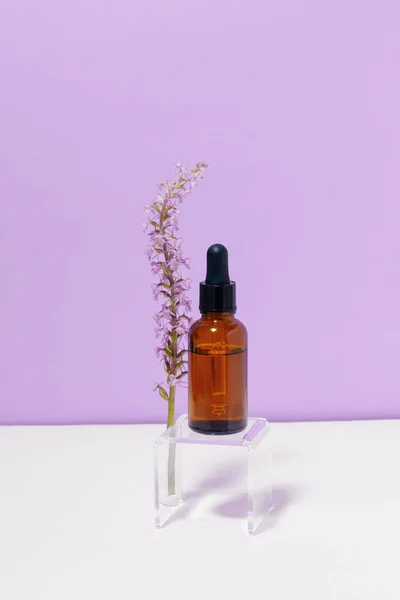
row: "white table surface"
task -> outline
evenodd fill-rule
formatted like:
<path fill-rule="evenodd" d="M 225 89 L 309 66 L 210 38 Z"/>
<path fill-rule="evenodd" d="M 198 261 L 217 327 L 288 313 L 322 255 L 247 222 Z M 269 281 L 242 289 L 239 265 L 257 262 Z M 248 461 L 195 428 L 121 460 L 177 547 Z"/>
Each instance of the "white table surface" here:
<path fill-rule="evenodd" d="M 370 421 L 365 422 L 273 424 L 271 434 L 274 457 L 274 513 L 256 537 L 248 536 L 243 523 L 236 518 L 222 518 L 218 521 L 179 519 L 158 531 L 153 526 L 152 442 L 164 427 L 155 425 L 52 427 L 0 427 L 0 599 L 5 600 L 128 600 L 154 598 L 224 599 L 256 596 L 274 599 L 341 600 L 400 599 L 400 421 Z"/>

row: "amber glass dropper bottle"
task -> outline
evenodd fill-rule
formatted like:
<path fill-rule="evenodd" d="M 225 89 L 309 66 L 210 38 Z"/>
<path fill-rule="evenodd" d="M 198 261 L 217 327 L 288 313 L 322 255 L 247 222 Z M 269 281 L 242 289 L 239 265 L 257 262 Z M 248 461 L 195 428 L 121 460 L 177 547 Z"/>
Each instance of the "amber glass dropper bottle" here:
<path fill-rule="evenodd" d="M 227 249 L 222 244 L 214 244 L 207 250 L 207 272 L 205 281 L 200 283 L 200 306 L 201 318 L 194 323 L 189 332 L 189 367 L 188 371 L 189 391 L 189 428 L 204 434 L 225 434 L 236 433 L 246 428 L 247 424 L 247 332 L 245 326 L 235 317 L 236 307 L 236 283 L 230 280 L 229 274 Z"/>

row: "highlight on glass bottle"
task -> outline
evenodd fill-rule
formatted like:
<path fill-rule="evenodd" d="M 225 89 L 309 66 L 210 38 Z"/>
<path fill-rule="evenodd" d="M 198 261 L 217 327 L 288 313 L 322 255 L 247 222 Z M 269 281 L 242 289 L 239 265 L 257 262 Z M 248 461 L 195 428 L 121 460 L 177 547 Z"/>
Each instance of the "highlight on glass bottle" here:
<path fill-rule="evenodd" d="M 245 326 L 235 317 L 236 307 L 236 283 L 230 280 L 229 274 L 227 249 L 222 244 L 214 244 L 207 250 L 207 272 L 205 281 L 200 283 L 200 306 L 201 318 L 192 325 L 189 334 L 189 425 L 191 429 L 206 434 L 226 434 L 240 432 L 247 427 L 247 332 Z"/>

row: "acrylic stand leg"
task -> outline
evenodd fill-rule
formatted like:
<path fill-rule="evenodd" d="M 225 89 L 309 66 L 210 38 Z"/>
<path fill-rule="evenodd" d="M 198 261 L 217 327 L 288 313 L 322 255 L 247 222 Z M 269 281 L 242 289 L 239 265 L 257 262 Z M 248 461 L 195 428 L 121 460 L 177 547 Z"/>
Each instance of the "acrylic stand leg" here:
<path fill-rule="evenodd" d="M 247 516 L 248 532 L 252 534 L 256 533 L 257 529 L 268 513 L 272 508 L 271 468 L 271 454 L 267 440 L 262 443 L 268 432 L 269 428 L 259 423 L 261 427 L 257 437 L 247 446 L 248 450 L 248 511 Z"/>
<path fill-rule="evenodd" d="M 155 441 L 155 525 L 159 528 L 163 527 L 184 504 L 191 509 L 185 512 L 189 516 L 193 514 L 202 519 L 211 515 L 217 518 L 247 516 L 247 531 L 252 534 L 256 532 L 260 524 L 271 508 L 271 466 L 270 462 L 269 425 L 264 419 L 250 419 L 246 430 L 237 434 L 222 436 L 213 436 L 196 433 L 189 429 L 187 415 L 183 415 Z"/>
<path fill-rule="evenodd" d="M 155 471 L 155 523 L 156 527 L 161 528 L 177 511 L 182 503 L 182 495 L 180 462 L 180 449 L 176 443 L 172 438 L 162 436 L 156 440 L 155 449 L 155 459 L 154 463 Z"/>

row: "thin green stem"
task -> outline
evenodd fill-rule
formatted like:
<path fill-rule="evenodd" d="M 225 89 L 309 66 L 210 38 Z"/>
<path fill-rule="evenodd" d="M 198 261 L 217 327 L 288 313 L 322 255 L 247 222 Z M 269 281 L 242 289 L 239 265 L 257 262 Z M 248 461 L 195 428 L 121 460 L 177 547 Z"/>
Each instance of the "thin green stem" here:
<path fill-rule="evenodd" d="M 167 427 L 169 427 L 174 423 L 175 411 L 175 402 L 176 386 L 170 386 L 170 392 L 168 402 L 168 416 Z"/>
<path fill-rule="evenodd" d="M 168 465 L 168 495 L 173 496 L 176 492 L 176 444 L 172 441 L 169 446 Z M 175 418 L 175 404 L 176 386 L 169 384 L 168 410 L 167 427 L 173 426 Z M 177 337 L 176 333 L 171 333 L 171 347 L 170 374 L 175 375 L 176 371 L 178 348 Z M 166 269 L 166 275 L 171 291 L 174 284 L 173 274 L 170 269 Z M 173 322 L 177 319 L 177 310 L 175 305 L 171 300 L 170 307 Z M 165 206 L 160 212 L 160 232 L 163 232 L 163 228 L 165 215 Z M 165 263 L 168 263 L 170 257 L 167 246 L 164 242 L 163 251 Z"/>
<path fill-rule="evenodd" d="M 176 442 L 169 442 L 168 469 L 168 494 L 171 496 L 175 495 L 176 491 Z M 175 398 L 176 386 L 170 386 L 170 393 L 168 403 L 168 419 L 167 426 L 170 427 L 174 422 L 175 402 Z"/>
<path fill-rule="evenodd" d="M 172 425 L 174 421 L 175 411 L 175 399 L 176 387 L 170 385 L 168 405 L 168 416 L 167 425 L 168 427 Z M 175 375 L 176 373 L 176 369 L 178 349 L 177 337 L 176 333 L 172 333 L 171 338 L 171 354 L 172 354 L 170 366 L 170 374 Z M 166 275 L 171 291 L 175 282 L 171 270 L 167 268 L 166 271 Z M 170 301 L 170 310 L 172 314 L 172 319 L 174 322 L 177 318 L 177 310 L 174 303 Z M 164 243 L 163 248 L 165 263 L 168 263 L 170 257 L 166 243 Z M 165 205 L 160 214 L 160 230 L 162 233 L 165 214 Z"/>

